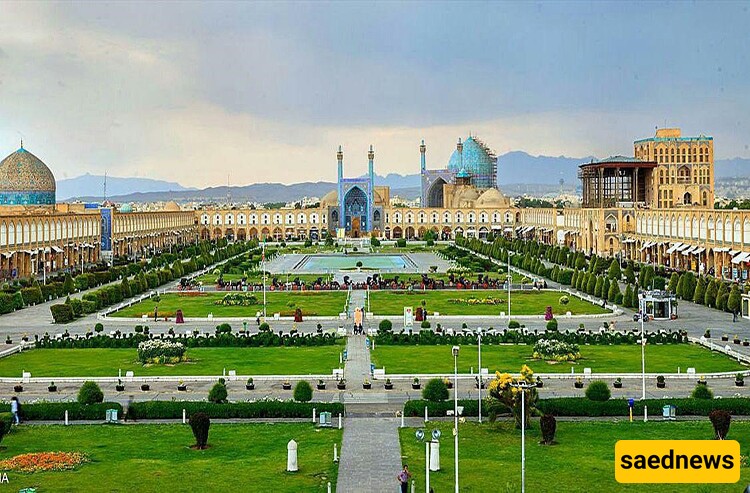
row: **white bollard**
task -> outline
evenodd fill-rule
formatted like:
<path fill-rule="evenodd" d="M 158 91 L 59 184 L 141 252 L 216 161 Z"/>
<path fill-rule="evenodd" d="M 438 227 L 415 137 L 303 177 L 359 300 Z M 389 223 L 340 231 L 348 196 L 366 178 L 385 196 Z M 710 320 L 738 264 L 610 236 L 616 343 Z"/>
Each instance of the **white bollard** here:
<path fill-rule="evenodd" d="M 312 417 L 312 421 L 314 425 L 316 422 L 316 408 L 313 408 Z"/>
<path fill-rule="evenodd" d="M 338 454 L 337 445 L 338 444 L 334 443 L 334 460 L 333 458 L 334 463 L 337 463 L 339 459 L 338 458 Z"/>
<path fill-rule="evenodd" d="M 647 406 L 644 406 L 644 422 L 646 422 L 648 421 Z"/>
<path fill-rule="evenodd" d="M 440 461 L 439 448 L 440 444 L 439 441 L 431 441 L 430 460 L 430 471 L 440 471 Z"/>
<path fill-rule="evenodd" d="M 287 468 L 286 470 L 289 472 L 294 472 L 298 471 L 297 450 L 297 444 L 295 440 L 290 440 L 287 447 L 288 451 Z"/>
<path fill-rule="evenodd" d="M 424 422 L 427 423 L 429 421 L 428 416 L 428 408 L 429 407 L 425 406 L 424 411 Z"/>
<path fill-rule="evenodd" d="M 68 410 L 65 410 L 64 419 L 64 423 L 66 426 L 69 425 L 69 417 Z"/>
<path fill-rule="evenodd" d="M 332 493 L 331 484 L 331 482 L 328 482 L 327 485 L 327 493 Z"/>
<path fill-rule="evenodd" d="M 343 364 L 343 353 L 340 352 L 339 359 L 339 364 Z"/>
<path fill-rule="evenodd" d="M 118 371 L 118 378 L 121 378 L 122 376 L 122 371 L 120 368 Z"/>
<path fill-rule="evenodd" d="M 404 415 L 404 414 L 402 411 L 401 416 L 401 423 L 400 427 L 403 428 L 405 427 L 404 418 L 405 420 Z"/>
<path fill-rule="evenodd" d="M 187 423 L 186 415 L 186 411 L 184 408 L 182 411 L 182 423 L 185 424 Z"/>
<path fill-rule="evenodd" d="M 343 414 L 339 413 L 338 418 L 338 429 L 342 429 L 342 415 Z"/>
<path fill-rule="evenodd" d="M 416 493 L 416 489 L 415 480 L 412 480 L 411 487 L 411 493 Z"/>

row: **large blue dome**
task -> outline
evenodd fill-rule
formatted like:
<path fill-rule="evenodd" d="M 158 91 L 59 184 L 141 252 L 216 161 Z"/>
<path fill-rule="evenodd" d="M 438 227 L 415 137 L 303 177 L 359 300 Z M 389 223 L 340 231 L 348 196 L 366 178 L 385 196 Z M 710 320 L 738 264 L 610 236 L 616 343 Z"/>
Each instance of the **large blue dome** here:
<path fill-rule="evenodd" d="M 22 147 L 0 162 L 0 205 L 55 205 L 56 184 L 53 174 L 43 162 L 29 151 Z"/>
<path fill-rule="evenodd" d="M 496 187 L 497 159 L 489 148 L 475 137 L 471 136 L 463 143 L 463 150 L 461 156 L 456 149 L 451 156 L 448 165 L 448 169 L 454 172 L 458 172 L 464 169 L 472 176 L 472 184 L 479 188 L 484 189 Z"/>

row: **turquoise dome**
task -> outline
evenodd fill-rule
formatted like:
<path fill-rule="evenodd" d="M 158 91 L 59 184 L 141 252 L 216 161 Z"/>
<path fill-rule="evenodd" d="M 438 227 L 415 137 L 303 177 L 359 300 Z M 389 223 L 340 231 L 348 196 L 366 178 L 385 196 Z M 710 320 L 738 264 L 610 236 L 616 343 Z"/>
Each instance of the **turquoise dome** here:
<path fill-rule="evenodd" d="M 129 213 L 133 212 L 132 204 L 126 203 L 122 205 L 121 205 L 119 209 L 119 212 L 122 213 Z"/>
<path fill-rule="evenodd" d="M 55 205 L 56 184 L 54 176 L 48 167 L 38 158 L 22 147 L 0 162 L 0 205 Z"/>
<path fill-rule="evenodd" d="M 463 144 L 462 156 L 459 156 L 458 149 L 454 151 L 450 158 L 448 165 L 449 170 L 457 173 L 464 170 L 470 174 L 472 178 L 472 184 L 481 189 L 492 188 L 496 187 L 496 169 L 497 159 L 488 148 L 474 137 L 470 136 Z"/>

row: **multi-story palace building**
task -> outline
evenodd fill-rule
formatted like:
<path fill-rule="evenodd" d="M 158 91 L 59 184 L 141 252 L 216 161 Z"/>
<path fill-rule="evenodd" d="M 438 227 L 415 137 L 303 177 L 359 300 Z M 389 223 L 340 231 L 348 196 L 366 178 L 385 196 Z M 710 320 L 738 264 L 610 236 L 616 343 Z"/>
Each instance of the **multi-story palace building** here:
<path fill-rule="evenodd" d="M 427 169 L 425 142 L 419 146 L 422 193 L 419 207 L 391 206 L 389 188 L 374 185 L 374 149 L 367 150 L 368 175 L 357 178 L 344 178 L 344 152 L 340 147 L 336 154 L 338 173 L 337 188 L 323 197 L 317 206 L 297 209 L 209 208 L 184 212 L 173 201 L 161 212 L 133 212 L 127 207 L 54 204 L 54 179 L 46 166 L 23 147 L 0 163 L 0 226 L 0 269 L 7 275 L 28 275 L 42 270 L 43 258 L 51 271 L 111 255 L 139 255 L 172 243 L 217 238 L 321 239 L 329 235 L 353 237 L 370 236 L 388 239 L 423 237 L 430 230 L 443 240 L 460 235 L 482 238 L 492 234 L 562 245 L 591 254 L 614 256 L 732 278 L 746 278 L 750 265 L 750 211 L 714 210 L 714 150 L 711 136 L 683 137 L 679 129 L 658 129 L 654 137 L 634 141 L 633 157 L 619 156 L 581 164 L 579 170 L 583 191 L 581 208 L 517 208 L 496 186 L 497 158 L 475 135 L 459 142 L 444 168 Z"/>
<path fill-rule="evenodd" d="M 56 204 L 56 184 L 52 172 L 40 159 L 24 148 L 21 142 L 21 147 L 0 162 L 0 279 L 11 279 L 67 269 L 76 269 L 88 263 L 92 263 L 118 255 L 129 255 L 133 257 L 150 254 L 172 245 L 197 240 L 194 211 L 181 211 L 177 204 L 171 202 L 160 212 L 134 212 L 128 207 L 115 208 L 113 204 Z"/>

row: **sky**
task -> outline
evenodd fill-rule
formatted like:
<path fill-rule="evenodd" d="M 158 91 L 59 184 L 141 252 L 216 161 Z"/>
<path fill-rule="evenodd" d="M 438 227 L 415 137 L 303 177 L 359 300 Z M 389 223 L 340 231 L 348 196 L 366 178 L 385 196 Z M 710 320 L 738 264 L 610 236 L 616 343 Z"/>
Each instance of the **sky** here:
<path fill-rule="evenodd" d="M 591 156 L 632 155 L 632 140 L 652 136 L 656 127 L 680 126 L 687 135 L 713 135 L 716 158 L 750 157 L 750 2 L 363 2 L 37 2 L 0 1 L 0 155 L 16 151 L 20 140 L 50 167 L 58 179 L 89 173 L 164 179 L 195 187 L 266 182 L 336 181 L 336 147 L 343 145 L 346 176 L 365 173 L 369 144 L 374 146 L 377 173 L 418 173 L 420 139 L 426 140 L 428 167 L 445 167 L 458 138 L 474 133 L 500 154 L 518 149 L 536 155 Z"/>

